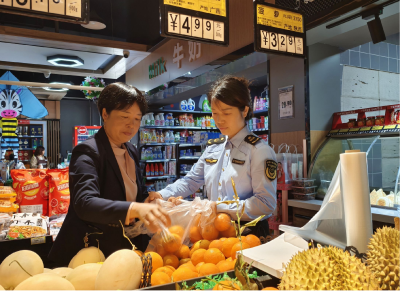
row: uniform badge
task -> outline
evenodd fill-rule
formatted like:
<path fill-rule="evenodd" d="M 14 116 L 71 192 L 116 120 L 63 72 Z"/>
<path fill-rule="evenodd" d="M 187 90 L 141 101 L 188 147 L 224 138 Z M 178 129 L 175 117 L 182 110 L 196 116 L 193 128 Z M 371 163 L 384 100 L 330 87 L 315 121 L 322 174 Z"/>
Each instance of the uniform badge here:
<path fill-rule="evenodd" d="M 236 164 L 241 165 L 245 164 L 245 160 L 242 160 L 234 159 L 233 158 L 232 163 Z"/>
<path fill-rule="evenodd" d="M 267 177 L 270 181 L 274 181 L 276 179 L 277 175 L 277 162 L 273 160 L 266 160 L 265 163 L 265 173 Z"/>
<path fill-rule="evenodd" d="M 224 142 L 225 142 L 225 138 L 224 137 L 220 137 L 222 138 L 212 139 L 208 140 L 207 145 L 207 146 L 215 144 L 220 144 Z"/>
<path fill-rule="evenodd" d="M 248 135 L 247 137 L 246 135 L 245 142 L 246 142 L 252 145 L 256 145 L 261 139 L 261 138 L 254 135 Z"/>
<path fill-rule="evenodd" d="M 210 164 L 214 164 L 219 160 L 215 159 L 205 159 L 206 162 Z"/>

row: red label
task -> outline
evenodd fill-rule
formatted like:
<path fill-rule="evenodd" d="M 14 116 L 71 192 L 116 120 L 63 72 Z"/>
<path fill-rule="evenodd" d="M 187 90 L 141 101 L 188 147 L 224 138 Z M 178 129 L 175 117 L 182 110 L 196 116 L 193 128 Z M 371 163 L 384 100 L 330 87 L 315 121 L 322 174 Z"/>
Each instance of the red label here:
<path fill-rule="evenodd" d="M 28 120 L 23 120 L 19 119 L 18 122 L 18 124 L 30 124 L 30 121 Z"/>
<path fill-rule="evenodd" d="M 85 127 L 79 127 L 78 132 L 78 134 L 82 135 L 86 135 L 87 133 L 87 128 Z"/>

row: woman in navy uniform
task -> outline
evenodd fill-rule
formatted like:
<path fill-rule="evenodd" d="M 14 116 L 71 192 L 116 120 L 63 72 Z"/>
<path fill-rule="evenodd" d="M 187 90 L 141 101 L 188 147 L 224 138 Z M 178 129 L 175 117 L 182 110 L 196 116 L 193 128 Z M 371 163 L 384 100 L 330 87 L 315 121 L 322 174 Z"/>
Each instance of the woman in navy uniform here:
<path fill-rule="evenodd" d="M 137 149 L 129 142 L 138 131 L 140 126 L 141 120 L 147 109 L 147 101 L 140 91 L 135 88 L 122 83 L 115 83 L 107 86 L 102 92 L 98 101 L 98 108 L 105 124 L 94 137 L 76 146 L 73 150 L 69 170 L 70 204 L 67 216 L 48 257 L 59 265 L 67 265 L 80 249 L 85 247 L 85 236 L 90 246 L 99 246 L 106 257 L 120 249 L 133 249 L 123 234 L 121 223 L 127 225 L 133 223 L 138 219 L 142 220 L 146 226 L 156 230 L 159 220 L 167 224 L 167 214 L 159 205 L 144 203 L 154 199 L 148 194 L 141 174 Z M 150 237 L 141 235 L 132 239 L 133 244 L 143 252 L 146 248 Z"/>
<path fill-rule="evenodd" d="M 236 221 L 237 204 L 228 205 L 216 202 L 234 200 L 234 192 L 231 180 L 233 177 L 240 201 L 240 210 L 244 207 L 243 221 L 250 221 L 260 216 L 265 215 L 262 221 L 252 232 L 259 236 L 265 236 L 269 234 L 267 218 L 271 216 L 276 207 L 276 191 L 277 187 L 276 176 L 276 155 L 266 142 L 252 133 L 245 124 L 252 116 L 251 96 L 249 89 L 249 82 L 245 79 L 230 76 L 226 76 L 216 82 L 208 95 L 212 110 L 212 115 L 218 128 L 224 137 L 208 141 L 206 150 L 187 175 L 157 193 L 157 197 L 173 201 L 180 196 L 185 197 L 192 194 L 205 184 L 209 200 L 213 201 L 217 211 L 227 213 Z"/>

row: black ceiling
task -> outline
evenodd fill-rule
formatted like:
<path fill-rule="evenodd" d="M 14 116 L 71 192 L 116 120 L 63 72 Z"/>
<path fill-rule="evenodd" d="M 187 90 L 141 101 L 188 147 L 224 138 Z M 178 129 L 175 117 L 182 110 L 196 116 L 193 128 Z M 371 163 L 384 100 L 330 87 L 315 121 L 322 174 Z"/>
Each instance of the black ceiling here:
<path fill-rule="evenodd" d="M 311 18 L 317 14 L 330 8 L 342 2 L 344 2 L 347 0 L 314 0 L 313 2 L 309 2 L 305 5 L 304 0 L 300 0 L 300 8 L 299 10 L 304 13 L 306 19 L 305 20 L 307 23 L 307 20 Z M 296 0 L 276 0 L 276 4 L 285 7 L 294 9 L 297 7 Z"/>

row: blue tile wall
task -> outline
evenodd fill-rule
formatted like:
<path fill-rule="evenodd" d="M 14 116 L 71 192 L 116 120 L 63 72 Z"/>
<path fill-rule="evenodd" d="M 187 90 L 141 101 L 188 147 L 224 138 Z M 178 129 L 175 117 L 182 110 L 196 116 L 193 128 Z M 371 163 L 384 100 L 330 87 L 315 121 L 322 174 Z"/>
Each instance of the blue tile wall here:
<path fill-rule="evenodd" d="M 358 67 L 383 71 L 395 73 L 400 73 L 400 46 L 388 43 L 383 42 L 376 44 L 370 42 L 360 46 L 347 50 L 341 53 L 340 59 L 342 65 L 348 65 Z"/>

